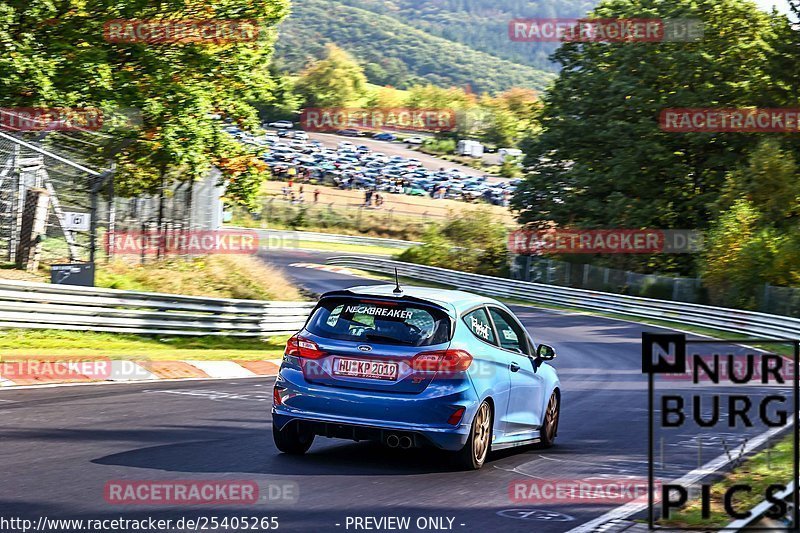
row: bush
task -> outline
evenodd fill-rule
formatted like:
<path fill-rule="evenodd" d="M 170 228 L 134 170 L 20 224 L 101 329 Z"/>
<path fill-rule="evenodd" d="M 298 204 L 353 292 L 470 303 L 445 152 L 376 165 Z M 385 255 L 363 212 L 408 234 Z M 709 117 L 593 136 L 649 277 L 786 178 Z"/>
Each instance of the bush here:
<path fill-rule="evenodd" d="M 427 229 L 422 238 L 423 244 L 406 250 L 398 257 L 402 261 L 487 275 L 508 276 L 508 254 L 506 244 L 507 229 L 493 218 L 490 212 L 480 209 L 453 216 L 442 226 L 433 226 Z"/>
<path fill-rule="evenodd" d="M 747 309 L 755 309 L 764 284 L 776 279 L 776 259 L 781 248 L 785 248 L 785 238 L 780 236 L 773 228 L 758 228 L 759 213 L 751 203 L 746 200 L 738 200 L 731 209 L 723 214 L 709 233 L 704 259 L 704 269 L 703 276 L 711 302 L 717 305 L 729 306 Z"/>
<path fill-rule="evenodd" d="M 426 153 L 437 154 L 453 154 L 456 150 L 456 141 L 453 139 L 427 139 L 424 144 L 422 151 Z"/>

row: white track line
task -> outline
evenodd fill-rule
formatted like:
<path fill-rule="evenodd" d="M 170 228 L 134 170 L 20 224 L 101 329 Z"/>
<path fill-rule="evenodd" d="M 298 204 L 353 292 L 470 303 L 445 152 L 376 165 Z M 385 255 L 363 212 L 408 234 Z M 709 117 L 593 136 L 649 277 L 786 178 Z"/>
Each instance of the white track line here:
<path fill-rule="evenodd" d="M 641 512 L 647 510 L 649 503 L 629 502 L 610 511 L 594 519 L 568 531 L 565 533 L 587 533 L 595 531 L 607 522 L 617 519 L 624 519 Z M 679 478 L 670 482 L 676 484 L 687 486 L 698 482 L 707 476 L 716 472 L 732 462 L 727 454 L 723 454 L 699 468 L 691 471 Z M 785 426 L 771 429 L 749 441 L 744 450 L 744 454 L 750 453 L 776 435 L 793 425 L 793 420 Z"/>

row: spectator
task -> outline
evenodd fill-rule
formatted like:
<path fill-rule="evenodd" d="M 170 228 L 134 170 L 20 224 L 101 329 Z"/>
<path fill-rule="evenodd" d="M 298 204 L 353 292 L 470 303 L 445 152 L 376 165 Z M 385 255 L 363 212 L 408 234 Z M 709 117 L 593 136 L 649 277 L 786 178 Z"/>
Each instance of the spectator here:
<path fill-rule="evenodd" d="M 314 202 L 315 204 L 318 203 L 320 194 L 320 190 L 318 188 L 316 189 L 315 189 L 313 194 L 314 196 Z"/>
<path fill-rule="evenodd" d="M 366 207 L 370 207 L 372 202 L 373 191 L 369 189 L 367 189 L 365 193 L 365 202 L 364 206 Z"/>

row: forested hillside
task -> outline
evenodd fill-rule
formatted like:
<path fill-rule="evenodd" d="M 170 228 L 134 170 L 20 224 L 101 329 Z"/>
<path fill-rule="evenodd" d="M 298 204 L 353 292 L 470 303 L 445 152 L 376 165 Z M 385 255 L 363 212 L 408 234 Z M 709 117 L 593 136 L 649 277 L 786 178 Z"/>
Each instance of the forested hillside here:
<path fill-rule="evenodd" d="M 485 91 L 494 92 L 516 86 L 543 89 L 551 79 L 555 68 L 547 58 L 554 48 L 554 44 L 518 43 L 510 41 L 507 30 L 508 22 L 514 18 L 543 17 L 568 17 L 583 15 L 595 2 L 586 0 L 438 0 L 434 2 L 419 0 L 303 0 L 292 4 L 292 14 L 283 24 L 277 52 L 289 71 L 298 71 L 311 58 L 321 57 L 326 43 L 334 42 L 357 57 L 371 82 L 403 88 L 416 83 L 431 83 L 443 86 L 469 87 L 477 92 Z"/>

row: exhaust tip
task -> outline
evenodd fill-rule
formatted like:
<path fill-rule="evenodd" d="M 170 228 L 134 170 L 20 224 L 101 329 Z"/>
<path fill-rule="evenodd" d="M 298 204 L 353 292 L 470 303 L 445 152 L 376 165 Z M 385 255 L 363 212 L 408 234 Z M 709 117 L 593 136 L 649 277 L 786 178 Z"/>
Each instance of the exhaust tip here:
<path fill-rule="evenodd" d="M 395 448 L 399 446 L 400 442 L 400 440 L 398 436 L 394 434 L 390 434 L 387 438 L 386 440 L 386 444 L 391 448 Z"/>
<path fill-rule="evenodd" d="M 407 449 L 411 447 L 413 443 L 412 442 L 411 438 L 407 436 L 404 436 L 400 438 L 399 443 L 400 447 L 404 449 Z"/>

